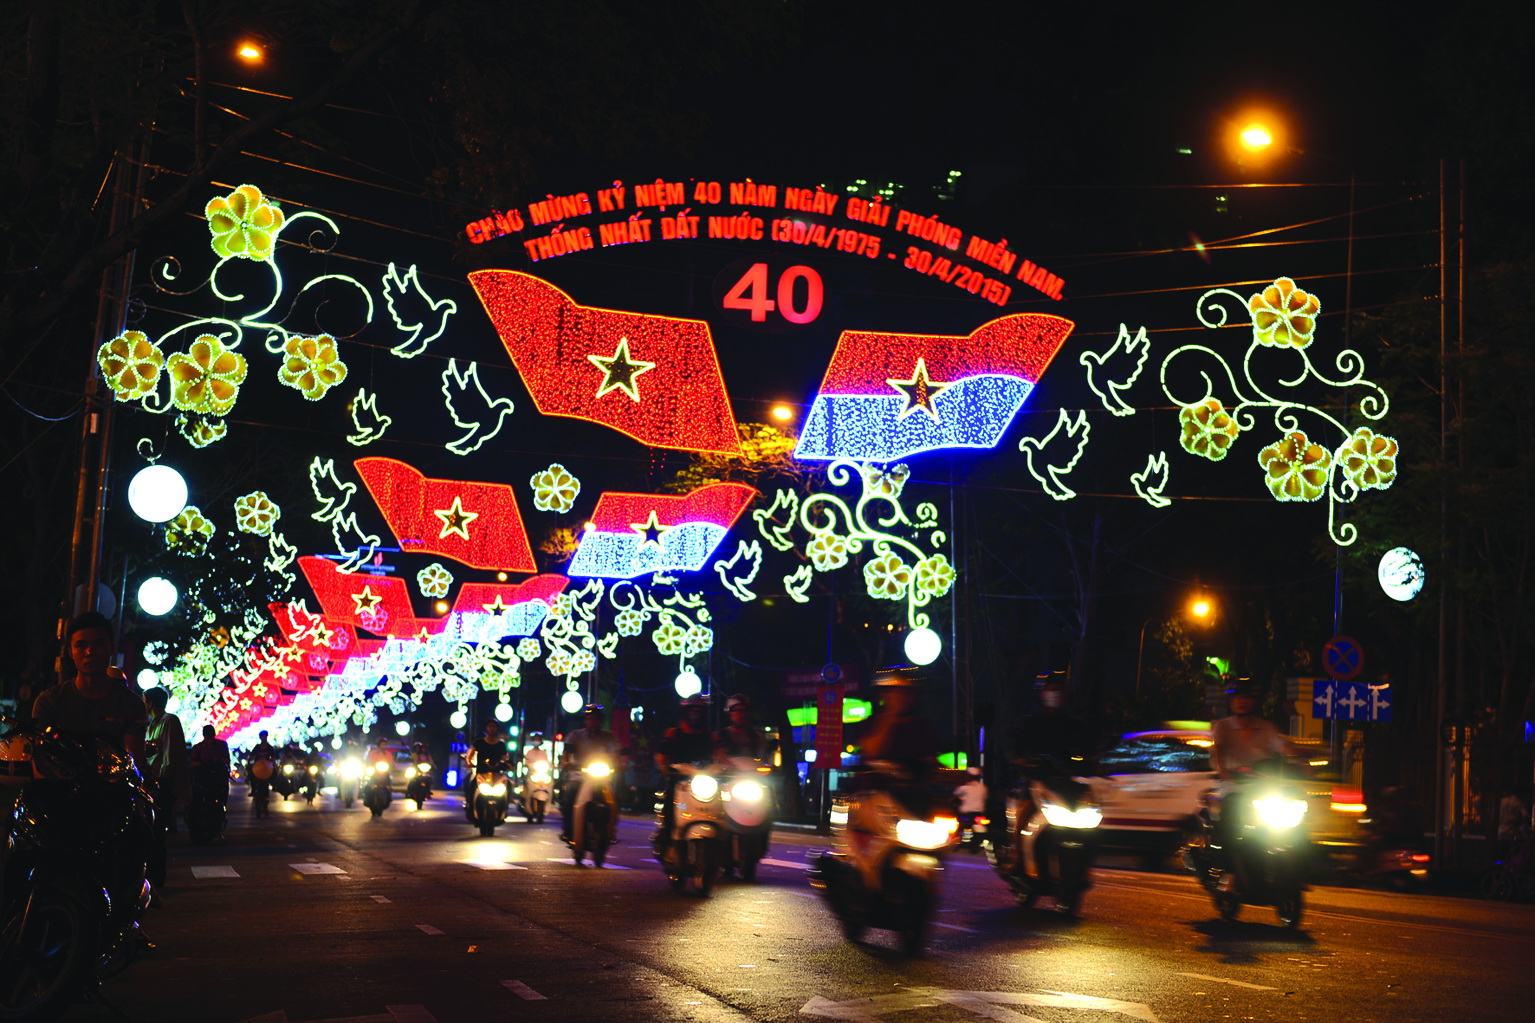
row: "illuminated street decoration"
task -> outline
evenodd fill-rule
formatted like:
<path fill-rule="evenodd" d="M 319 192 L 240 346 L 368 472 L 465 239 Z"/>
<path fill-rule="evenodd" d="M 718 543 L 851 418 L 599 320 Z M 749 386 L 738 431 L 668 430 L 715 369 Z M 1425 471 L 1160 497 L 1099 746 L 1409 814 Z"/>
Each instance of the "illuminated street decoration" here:
<path fill-rule="evenodd" d="M 444 556 L 475 568 L 520 572 L 537 571 L 513 489 L 509 485 L 428 478 L 408 464 L 389 458 L 362 458 L 353 463 L 403 550 Z"/>
<path fill-rule="evenodd" d="M 1423 564 L 1416 552 L 1407 547 L 1397 547 L 1383 554 L 1378 564 L 1378 581 L 1386 595 L 1392 599 L 1401 602 L 1410 601 L 1420 592 L 1424 584 L 1425 572 Z"/>
<path fill-rule="evenodd" d="M 683 496 L 606 492 L 600 497 L 591 518 L 592 528 L 585 531 L 568 570 L 576 577 L 630 578 L 655 572 L 673 571 L 692 572 L 702 568 L 757 492 L 753 487 L 735 483 L 720 483 L 703 486 Z"/>
<path fill-rule="evenodd" d="M 763 550 L 759 541 L 740 540 L 735 553 L 728 559 L 719 559 L 714 564 L 714 569 L 729 592 L 743 603 L 756 599 L 756 594 L 748 588 L 760 571 L 763 558 Z"/>
<path fill-rule="evenodd" d="M 467 363 L 461 372 L 456 359 L 450 359 L 441 377 L 441 390 L 448 410 L 456 428 L 464 432 L 461 436 L 445 445 L 446 449 L 457 455 L 467 455 L 476 450 L 499 432 L 507 416 L 513 412 L 514 404 L 511 399 L 504 397 L 492 399 L 484 389 L 479 379 L 477 363 Z"/>
<path fill-rule="evenodd" d="M 227 435 L 227 425 L 222 420 L 199 415 L 179 414 L 176 421 L 178 431 L 192 448 L 201 449 L 221 440 Z"/>
<path fill-rule="evenodd" d="M 381 439 L 388 428 L 393 422 L 392 417 L 380 414 L 376 408 L 377 395 L 369 392 L 366 388 L 359 388 L 357 395 L 348 406 L 354 430 L 347 438 L 350 443 L 356 446 L 364 446 Z"/>
<path fill-rule="evenodd" d="M 1079 357 L 1080 364 L 1086 368 L 1088 385 L 1106 409 L 1116 416 L 1127 416 L 1135 413 L 1135 407 L 1126 402 L 1121 395 L 1133 386 L 1142 373 L 1150 351 L 1150 342 L 1144 327 L 1140 327 L 1132 339 L 1125 324 L 1121 323 L 1118 335 L 1113 344 L 1105 352 L 1083 351 Z"/>
<path fill-rule="evenodd" d="M 794 602 L 803 604 L 809 602 L 808 591 L 814 579 L 814 573 L 809 565 L 801 565 L 793 572 L 784 577 L 783 582 L 786 593 Z"/>
<path fill-rule="evenodd" d="M 1054 428 L 1043 438 L 1024 437 L 1019 441 L 1019 449 L 1025 454 L 1028 470 L 1052 498 L 1059 501 L 1075 497 L 1077 493 L 1061 480 L 1075 468 L 1086 448 L 1090 436 L 1091 426 L 1083 409 L 1073 417 L 1066 409 L 1060 409 Z"/>
<path fill-rule="evenodd" d="M 205 215 L 210 229 L 212 249 L 221 259 L 240 258 L 259 261 L 269 260 L 284 222 L 284 214 L 276 203 L 267 201 L 259 189 L 249 184 L 240 186 L 229 195 L 211 200 L 205 207 Z"/>
<path fill-rule="evenodd" d="M 1072 322 L 1052 315 L 1024 313 L 992 320 L 965 337 L 843 331 L 801 434 L 795 456 L 800 459 L 893 462 L 925 451 L 956 447 L 990 448 L 999 440 L 1073 327 Z"/>
<path fill-rule="evenodd" d="M 1143 471 L 1130 475 L 1136 493 L 1151 506 L 1157 508 L 1165 507 L 1171 504 L 1170 500 L 1162 495 L 1168 483 L 1169 469 L 1166 452 L 1159 452 L 1148 457 L 1147 464 Z"/>
<path fill-rule="evenodd" d="M 446 596 L 453 581 L 453 575 L 439 562 L 434 562 L 419 570 L 417 574 L 418 587 L 423 596 L 434 598 L 441 598 Z"/>
<path fill-rule="evenodd" d="M 799 505 L 799 494 L 790 490 L 779 490 L 768 508 L 753 510 L 752 516 L 761 534 L 775 549 L 786 552 L 793 549 L 794 543 L 791 534 L 794 527 Z M 780 512 L 785 516 L 781 523 L 777 517 Z"/>
<path fill-rule="evenodd" d="M 281 514 L 280 508 L 262 491 L 255 491 L 237 498 L 234 505 L 237 527 L 241 531 L 263 536 L 270 535 Z"/>
<path fill-rule="evenodd" d="M 397 577 L 343 571 L 327 559 L 310 556 L 298 558 L 298 564 L 318 601 L 322 612 L 331 621 L 356 626 L 381 635 L 408 635 L 416 620 L 404 580 Z"/>
<path fill-rule="evenodd" d="M 1160 369 L 1163 392 L 1180 410 L 1181 442 L 1186 451 L 1219 461 L 1239 436 L 1257 428 L 1256 410 L 1270 409 L 1274 433 L 1256 458 L 1270 493 L 1277 501 L 1327 501 L 1329 538 L 1340 547 L 1356 541 L 1359 529 L 1353 522 L 1341 522 L 1337 506 L 1354 501 L 1363 489 L 1386 489 L 1395 480 L 1398 446 L 1393 438 L 1375 433 L 1373 426 L 1346 427 L 1330 410 L 1302 399 L 1320 386 L 1341 391 L 1358 387 L 1365 392 L 1358 401 L 1346 404 L 1348 417 L 1360 416 L 1374 424 L 1389 412 L 1389 397 L 1379 385 L 1365 378 L 1363 357 L 1354 349 L 1339 350 L 1332 363 L 1338 377 L 1330 377 L 1313 362 L 1310 352 L 1320 311 L 1320 300 L 1297 287 L 1292 279 L 1284 277 L 1247 298 L 1229 289 L 1213 289 L 1199 297 L 1195 314 L 1207 329 L 1226 327 L 1229 315 L 1224 299 L 1238 304 L 1251 316 L 1251 337 L 1239 364 L 1209 346 L 1187 344 L 1165 355 Z M 1287 375 L 1260 379 L 1257 371 L 1280 357 L 1294 361 L 1295 369 Z M 1254 357 L 1263 348 L 1282 351 L 1259 364 Z M 1197 381 L 1202 391 L 1186 392 L 1184 381 Z M 1190 371 L 1174 376 L 1174 367 L 1190 362 Z M 1216 395 L 1217 379 L 1225 384 L 1223 395 Z"/>
<path fill-rule="evenodd" d="M 284 361 L 278 375 L 280 382 L 299 391 L 306 399 L 313 401 L 321 399 L 330 388 L 343 382 L 347 375 L 347 367 L 339 357 L 336 340 L 328 334 L 321 334 L 315 337 L 290 337 L 283 344 Z"/>
<path fill-rule="evenodd" d="M 570 511 L 581 488 L 580 482 L 561 464 L 555 463 L 530 478 L 530 485 L 534 491 L 535 507 L 539 510 L 566 513 Z"/>
<path fill-rule="evenodd" d="M 167 363 L 167 374 L 171 380 L 171 401 L 177 409 L 222 417 L 235 405 L 240 387 L 247 375 L 247 366 L 244 357 L 226 345 L 221 338 L 204 333 L 194 340 L 188 352 L 172 354 Z"/>
<path fill-rule="evenodd" d="M 615 621 L 621 634 L 638 636 L 649 623 L 656 622 L 649 637 L 655 649 L 664 656 L 677 658 L 679 671 L 687 670 L 691 659 L 711 649 L 714 641 L 713 632 L 708 624 L 712 619 L 702 594 L 683 592 L 665 577 L 659 577 L 646 587 L 631 581 L 624 581 L 614 584 L 609 594 L 609 604 L 617 613 Z"/>
<path fill-rule="evenodd" d="M 159 348 L 142 332 L 131 329 L 99 347 L 97 358 L 103 376 L 119 401 L 128 402 L 148 397 L 157 391 L 160 377 L 165 365 L 165 357 Z"/>
<path fill-rule="evenodd" d="M 335 473 L 334 460 L 316 458 L 310 463 L 309 476 L 312 490 L 321 508 L 310 515 L 314 520 L 329 524 L 336 553 L 347 558 L 344 568 L 349 571 L 368 558 L 380 543 L 378 535 L 365 533 L 357 523 L 356 511 L 348 507 L 357 490 L 356 483 L 339 481 Z"/>
<path fill-rule="evenodd" d="M 535 276 L 507 270 L 472 271 L 469 277 L 541 414 L 584 419 L 610 427 L 650 446 L 705 452 L 737 453 L 740 443 L 708 325 L 700 321 L 578 305 L 568 294 Z"/>
<path fill-rule="evenodd" d="M 449 318 L 457 311 L 457 303 L 450 299 L 432 299 L 420 285 L 417 265 L 412 265 L 402 273 L 392 261 L 388 266 L 382 281 L 381 290 L 390 316 L 396 328 L 407 336 L 391 350 L 393 354 L 405 358 L 412 358 L 420 354 L 445 332 Z"/>
<path fill-rule="evenodd" d="M 185 553 L 200 553 L 206 546 L 208 541 L 214 534 L 215 528 L 196 505 L 188 505 L 166 525 L 165 540 L 167 548 Z"/>

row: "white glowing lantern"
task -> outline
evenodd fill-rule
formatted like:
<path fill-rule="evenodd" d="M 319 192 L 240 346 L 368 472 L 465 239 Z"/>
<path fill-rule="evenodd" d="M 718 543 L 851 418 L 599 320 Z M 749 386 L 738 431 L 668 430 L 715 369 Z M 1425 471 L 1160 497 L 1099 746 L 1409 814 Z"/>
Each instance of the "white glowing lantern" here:
<path fill-rule="evenodd" d="M 137 684 L 141 690 L 147 690 L 157 687 L 159 680 L 158 673 L 151 669 L 146 668 L 140 671 L 136 678 Z"/>
<path fill-rule="evenodd" d="M 140 608 L 147 614 L 160 617 L 175 608 L 179 595 L 176 586 L 164 578 L 158 577 L 149 577 L 142 582 L 138 590 L 138 600 Z"/>
<path fill-rule="evenodd" d="M 450 725 L 456 729 L 461 729 L 465 727 L 467 723 L 467 716 L 463 710 L 456 710 L 450 716 Z"/>
<path fill-rule="evenodd" d="M 563 711 L 568 714 L 574 714 L 581 710 L 584 705 L 583 699 L 581 695 L 578 691 L 566 691 L 561 697 L 560 704 Z"/>
<path fill-rule="evenodd" d="M 410 730 L 410 725 L 407 721 L 401 720 L 396 722 L 395 729 L 397 735 L 403 738 L 409 734 Z"/>
<path fill-rule="evenodd" d="M 331 748 L 335 750 L 340 750 L 343 746 L 343 740 L 339 735 L 332 738 Z"/>
<path fill-rule="evenodd" d="M 674 685 L 675 690 L 679 697 L 684 698 L 696 695 L 702 691 L 702 682 L 698 675 L 690 668 L 686 668 L 677 675 Z"/>
<path fill-rule="evenodd" d="M 1421 559 L 1414 551 L 1405 547 L 1397 547 L 1387 552 L 1381 557 L 1378 567 L 1378 580 L 1384 592 L 1392 599 L 1403 602 L 1412 600 L 1422 589 L 1425 573 Z"/>
<path fill-rule="evenodd" d="M 509 703 L 500 703 L 495 707 L 494 714 L 497 721 L 504 723 L 510 720 L 514 713 Z"/>
<path fill-rule="evenodd" d="M 187 506 L 188 490 L 186 482 L 178 471 L 166 465 L 151 465 L 138 472 L 129 483 L 128 499 L 131 509 L 142 519 L 155 523 L 171 521 Z"/>
<path fill-rule="evenodd" d="M 943 644 L 940 636 L 932 628 L 922 627 L 910 631 L 905 638 L 904 649 L 907 657 L 914 665 L 928 665 L 935 661 L 942 652 Z"/>

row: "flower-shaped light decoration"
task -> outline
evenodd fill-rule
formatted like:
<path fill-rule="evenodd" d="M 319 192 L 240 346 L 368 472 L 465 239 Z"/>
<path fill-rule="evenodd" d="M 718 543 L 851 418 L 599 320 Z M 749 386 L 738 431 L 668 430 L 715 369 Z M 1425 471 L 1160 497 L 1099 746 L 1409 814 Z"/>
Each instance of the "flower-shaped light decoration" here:
<path fill-rule="evenodd" d="M 238 498 L 235 502 L 237 528 L 242 531 L 264 536 L 269 536 L 281 513 L 279 508 L 263 491 L 256 491 Z"/>
<path fill-rule="evenodd" d="M 584 649 L 579 649 L 570 654 L 568 674 L 579 674 L 590 671 L 595 667 L 596 661 L 595 655 L 591 651 Z"/>
<path fill-rule="evenodd" d="M 638 636 L 642 630 L 647 616 L 641 611 L 634 609 L 626 609 L 617 614 L 614 621 L 615 627 L 620 635 L 628 637 Z"/>
<path fill-rule="evenodd" d="M 1258 462 L 1265 472 L 1267 485 L 1275 498 L 1281 501 L 1314 501 L 1321 497 L 1326 489 L 1333 457 L 1328 450 L 1310 441 L 1304 432 L 1294 431 L 1260 451 Z"/>
<path fill-rule="evenodd" d="M 267 201 L 259 189 L 250 185 L 242 185 L 229 195 L 211 200 L 204 210 L 209 225 L 213 250 L 222 258 L 240 257 L 257 261 L 266 261 L 271 257 L 277 236 L 283 224 L 284 216 L 277 204 Z"/>
<path fill-rule="evenodd" d="M 539 657 L 542 649 L 539 641 L 532 637 L 527 637 L 520 640 L 516 648 L 517 655 L 524 661 L 533 661 Z"/>
<path fill-rule="evenodd" d="M 700 625 L 694 625 L 687 630 L 684 642 L 683 652 L 686 656 L 690 657 L 711 649 L 713 644 L 713 631 L 707 627 Z"/>
<path fill-rule="evenodd" d="M 867 591 L 872 597 L 887 599 L 899 599 L 904 596 L 912 577 L 912 570 L 896 553 L 887 553 L 865 564 L 864 571 Z"/>
<path fill-rule="evenodd" d="M 664 655 L 677 655 L 683 651 L 686 634 L 684 629 L 673 623 L 667 622 L 658 626 L 652 633 L 652 639 L 659 652 Z"/>
<path fill-rule="evenodd" d="M 530 482 L 535 494 L 535 507 L 540 510 L 564 513 L 570 511 L 580 491 L 580 482 L 561 464 L 555 463 L 531 477 Z"/>
<path fill-rule="evenodd" d="M 1252 318 L 1254 340 L 1263 345 L 1303 349 L 1311 343 L 1320 306 L 1318 299 L 1297 287 L 1296 283 L 1288 277 L 1281 277 L 1261 292 L 1250 297 L 1248 305 Z"/>
<path fill-rule="evenodd" d="M 433 562 L 418 571 L 417 576 L 418 588 L 424 596 L 434 598 L 441 598 L 446 596 L 453 581 L 453 575 L 439 562 Z"/>
<path fill-rule="evenodd" d="M 546 661 L 546 667 L 552 675 L 559 676 L 571 674 L 571 655 L 564 651 L 556 650 L 551 652 Z"/>
<path fill-rule="evenodd" d="M 1179 418 L 1182 429 L 1180 439 L 1182 447 L 1190 453 L 1216 461 L 1222 460 L 1239 433 L 1238 425 L 1218 399 L 1210 398 L 1203 402 L 1181 408 Z"/>
<path fill-rule="evenodd" d="M 155 392 L 165 363 L 165 358 L 159 347 L 140 331 L 127 331 L 101 346 L 97 354 L 98 363 L 106 380 L 119 401 L 130 401 L 145 397 Z"/>
<path fill-rule="evenodd" d="M 1394 438 L 1376 434 L 1368 428 L 1360 426 L 1338 451 L 1336 457 L 1346 478 L 1360 489 L 1386 489 L 1395 481 L 1398 446 Z"/>
<path fill-rule="evenodd" d="M 347 366 L 340 360 L 335 339 L 330 334 L 322 334 L 315 337 L 290 337 L 284 345 L 284 362 L 278 373 L 281 382 L 300 391 L 308 400 L 315 401 L 321 399 L 330 387 L 340 384 L 347 377 Z"/>
<path fill-rule="evenodd" d="M 167 548 L 185 553 L 197 553 L 202 551 L 215 531 L 215 527 L 206 519 L 197 506 L 189 505 L 177 517 L 167 523 L 165 537 Z"/>
<path fill-rule="evenodd" d="M 824 572 L 831 571 L 841 567 L 849 561 L 850 545 L 848 538 L 828 531 L 816 535 L 807 546 L 807 553 L 816 570 Z"/>
<path fill-rule="evenodd" d="M 551 605 L 549 613 L 550 617 L 559 617 L 571 614 L 574 607 L 574 599 L 570 594 L 562 593 L 555 597 Z"/>
<path fill-rule="evenodd" d="M 383 633 L 387 628 L 389 617 L 389 612 L 380 606 L 367 609 L 359 612 L 358 619 L 363 628 L 376 633 Z"/>
<path fill-rule="evenodd" d="M 220 339 L 212 335 L 202 335 L 195 339 L 187 353 L 173 353 L 168 362 L 168 369 L 172 382 L 172 401 L 178 409 L 222 417 L 232 409 L 238 396 L 239 387 L 246 377 L 247 367 L 243 356 L 224 345 Z"/>
<path fill-rule="evenodd" d="M 951 590 L 956 578 L 956 571 L 943 554 L 936 554 L 919 561 L 915 567 L 915 578 L 917 590 L 930 596 L 941 596 Z"/>
<path fill-rule="evenodd" d="M 903 463 L 884 469 L 871 467 L 866 470 L 865 484 L 867 492 L 894 499 L 899 497 L 910 474 L 910 468 Z"/>
<path fill-rule="evenodd" d="M 199 415 L 188 416 L 184 413 L 178 415 L 177 426 L 180 433 L 193 448 L 204 448 L 223 439 L 227 433 L 227 425 L 223 420 Z"/>

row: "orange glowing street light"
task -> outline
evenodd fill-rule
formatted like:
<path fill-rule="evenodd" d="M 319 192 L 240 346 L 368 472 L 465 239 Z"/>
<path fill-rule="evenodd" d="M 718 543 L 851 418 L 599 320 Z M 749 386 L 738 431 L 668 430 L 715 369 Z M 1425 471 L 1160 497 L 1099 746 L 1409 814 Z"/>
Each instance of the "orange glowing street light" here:
<path fill-rule="evenodd" d="M 1152 622 L 1177 617 L 1180 612 L 1162 613 L 1151 615 L 1143 623 L 1140 629 L 1136 667 L 1135 688 L 1135 696 L 1140 695 L 1146 631 Z M 1202 597 L 1197 597 L 1185 609 L 1188 616 L 1203 625 L 1210 621 L 1215 612 L 1215 607 L 1209 599 Z"/>
<path fill-rule="evenodd" d="M 1243 129 L 1239 134 L 1243 147 L 1252 152 L 1260 151 L 1273 144 L 1274 140 L 1272 133 L 1266 126 L 1254 123 Z"/>
<path fill-rule="evenodd" d="M 240 44 L 236 51 L 237 56 L 248 63 L 258 63 L 264 58 L 264 52 L 260 46 L 253 42 L 248 41 Z"/>
<path fill-rule="evenodd" d="M 785 405 L 780 404 L 773 407 L 771 411 L 772 417 L 781 422 L 786 422 L 793 418 L 794 413 L 792 409 Z"/>

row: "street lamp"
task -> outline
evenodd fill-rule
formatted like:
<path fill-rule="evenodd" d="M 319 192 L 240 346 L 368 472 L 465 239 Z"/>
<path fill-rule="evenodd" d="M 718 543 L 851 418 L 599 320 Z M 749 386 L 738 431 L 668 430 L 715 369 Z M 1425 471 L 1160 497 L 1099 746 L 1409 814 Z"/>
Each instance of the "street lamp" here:
<path fill-rule="evenodd" d="M 1135 693 L 1138 699 L 1140 694 L 1146 630 L 1153 621 L 1167 620 L 1185 613 L 1197 622 L 1208 622 L 1214 612 L 1214 607 L 1208 599 L 1201 597 L 1192 601 L 1187 608 L 1169 613 L 1157 613 L 1147 618 L 1141 626 L 1138 648 Z"/>

